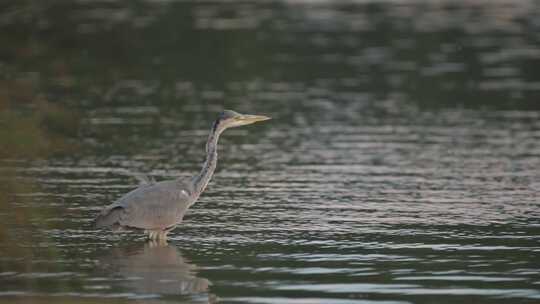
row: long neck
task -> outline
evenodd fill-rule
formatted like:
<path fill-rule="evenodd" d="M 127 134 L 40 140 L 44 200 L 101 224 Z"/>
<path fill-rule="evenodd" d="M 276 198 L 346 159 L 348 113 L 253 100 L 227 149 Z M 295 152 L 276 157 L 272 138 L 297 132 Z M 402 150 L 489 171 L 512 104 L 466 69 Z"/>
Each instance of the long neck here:
<path fill-rule="evenodd" d="M 206 145 L 206 159 L 204 163 L 203 167 L 200 173 L 194 177 L 194 189 L 197 194 L 198 195 L 202 193 L 208 184 L 216 168 L 218 155 L 217 154 L 217 146 L 219 137 L 223 129 L 220 128 L 218 122 L 216 121 L 213 126 L 209 135 Z"/>

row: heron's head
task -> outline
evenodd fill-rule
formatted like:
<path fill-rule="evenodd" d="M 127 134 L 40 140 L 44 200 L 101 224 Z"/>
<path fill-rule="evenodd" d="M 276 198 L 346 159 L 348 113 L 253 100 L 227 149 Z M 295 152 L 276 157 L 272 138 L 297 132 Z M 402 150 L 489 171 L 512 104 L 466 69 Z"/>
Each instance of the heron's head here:
<path fill-rule="evenodd" d="M 220 127 L 220 129 L 224 129 L 232 127 L 235 127 L 252 124 L 253 123 L 270 119 L 270 117 L 259 115 L 253 115 L 241 114 L 231 110 L 225 110 L 220 113 L 215 125 Z"/>

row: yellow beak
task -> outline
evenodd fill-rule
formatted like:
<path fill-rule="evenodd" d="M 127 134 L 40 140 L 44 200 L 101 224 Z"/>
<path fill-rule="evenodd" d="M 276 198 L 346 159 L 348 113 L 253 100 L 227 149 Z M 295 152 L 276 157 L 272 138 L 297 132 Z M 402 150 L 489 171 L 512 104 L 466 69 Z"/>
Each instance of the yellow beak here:
<path fill-rule="evenodd" d="M 246 123 L 251 123 L 268 120 L 271 119 L 270 117 L 261 115 L 241 115 L 243 116 L 239 117 L 239 120 Z"/>

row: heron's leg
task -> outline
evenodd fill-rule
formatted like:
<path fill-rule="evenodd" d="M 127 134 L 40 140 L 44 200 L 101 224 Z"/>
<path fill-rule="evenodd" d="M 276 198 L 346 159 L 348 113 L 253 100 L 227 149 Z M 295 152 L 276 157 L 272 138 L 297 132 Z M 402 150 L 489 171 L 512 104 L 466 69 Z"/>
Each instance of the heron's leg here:
<path fill-rule="evenodd" d="M 161 240 L 161 239 L 166 240 L 167 231 L 161 230 L 149 230 L 148 233 L 148 239 L 152 241 Z"/>
<path fill-rule="evenodd" d="M 169 227 L 163 230 L 165 232 L 165 236 L 171 231 L 175 229 L 176 227 L 176 225 Z"/>
<path fill-rule="evenodd" d="M 148 240 L 148 245 L 149 243 L 150 248 L 159 247 L 167 246 L 168 243 L 167 242 L 166 238 L 161 238 L 160 239 L 159 234 L 157 234 L 158 236 L 151 240 Z"/>
<path fill-rule="evenodd" d="M 157 239 L 160 240 L 165 240 L 167 239 L 167 235 L 168 231 L 166 230 L 162 230 L 157 233 Z"/>

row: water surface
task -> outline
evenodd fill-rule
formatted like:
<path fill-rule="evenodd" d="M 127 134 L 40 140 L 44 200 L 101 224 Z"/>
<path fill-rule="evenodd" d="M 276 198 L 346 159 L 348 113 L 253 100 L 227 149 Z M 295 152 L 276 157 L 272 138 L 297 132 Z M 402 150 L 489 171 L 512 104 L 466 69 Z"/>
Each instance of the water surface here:
<path fill-rule="evenodd" d="M 136 3 L 90 1 L 60 2 L 53 4 L 6 4 L 0 15 L 0 28 L 6 32 L 0 59 L 0 123 L 6 125 L 1 137 L 0 186 L 0 303 L 119 303 L 382 303 L 535 303 L 540 301 L 540 103 L 540 55 L 539 6 L 535 1 L 454 2 L 408 1 L 356 2 L 296 1 L 218 4 L 209 2 L 143 1 Z M 218 171 L 206 192 L 171 236 L 168 246 L 146 243 L 141 233 L 116 234 L 94 230 L 90 223 L 100 209 L 138 185 L 135 175 L 145 173 L 159 180 L 191 176 L 201 167 L 206 136 L 213 118 L 223 108 L 274 117 L 271 121 L 225 132 L 221 141 Z"/>

